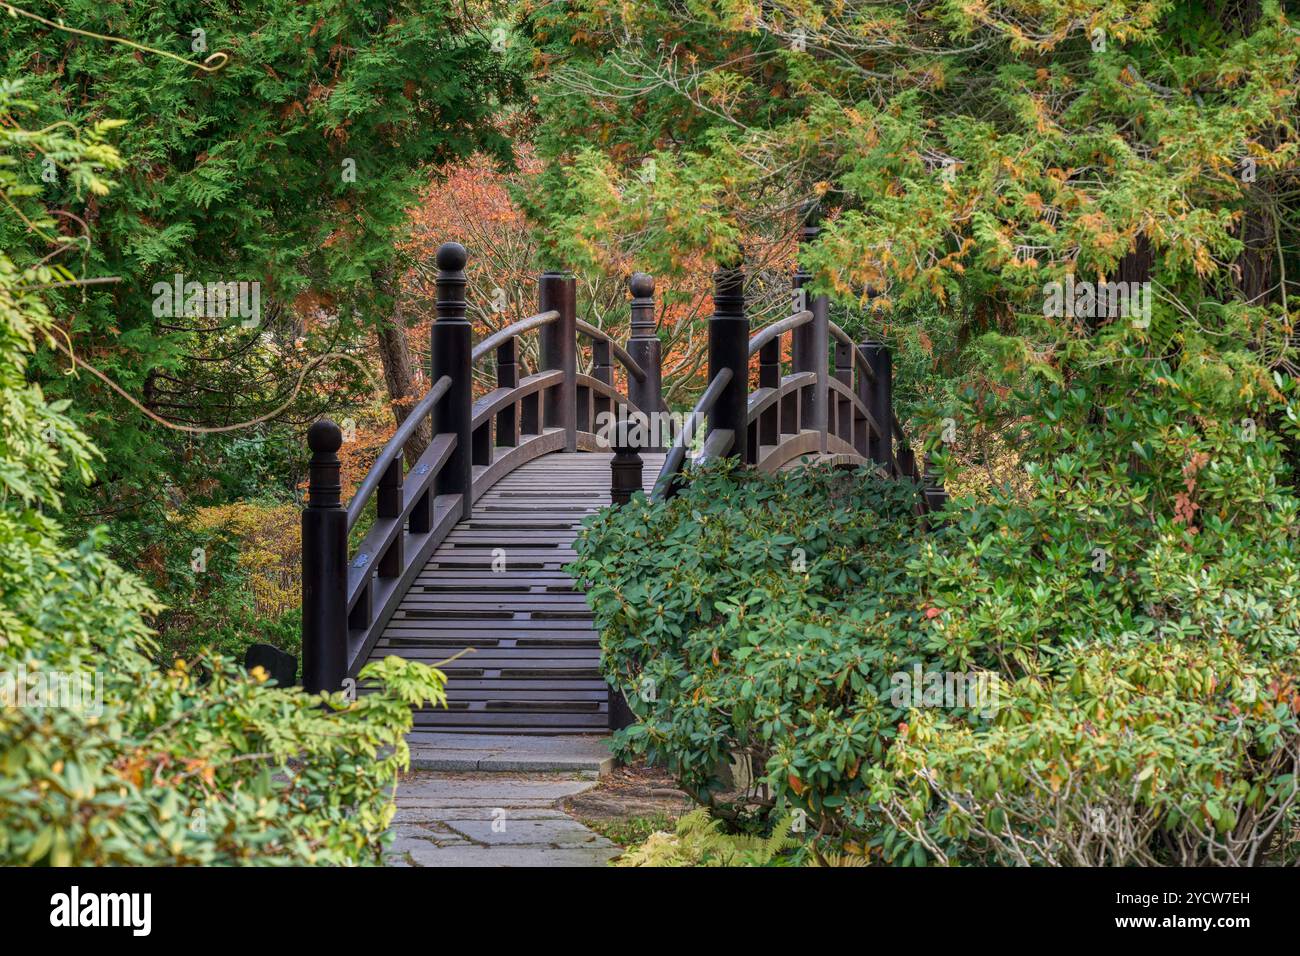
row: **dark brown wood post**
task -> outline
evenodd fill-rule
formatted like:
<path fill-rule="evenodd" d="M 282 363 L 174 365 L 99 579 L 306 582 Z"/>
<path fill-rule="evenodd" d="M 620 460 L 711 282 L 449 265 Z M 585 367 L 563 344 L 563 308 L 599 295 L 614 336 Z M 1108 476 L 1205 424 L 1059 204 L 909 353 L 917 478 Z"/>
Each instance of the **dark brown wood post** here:
<path fill-rule="evenodd" d="M 645 372 L 645 381 L 637 381 L 631 375 L 628 379 L 627 391 L 630 404 L 648 417 L 667 409 L 663 398 L 661 344 L 656 331 L 655 301 L 654 297 L 655 283 L 652 276 L 638 272 L 631 276 L 628 283 L 631 296 L 631 328 L 627 349 L 630 356 Z M 663 451 L 664 437 L 656 428 L 650 438 L 649 451 Z"/>
<path fill-rule="evenodd" d="M 781 336 L 778 337 L 760 347 L 759 360 L 759 378 L 758 383 L 760 388 L 779 388 L 781 377 L 780 362 Z M 759 415 L 757 437 L 757 445 L 777 445 L 780 440 L 780 413 L 779 402 L 775 402 Z M 757 461 L 758 449 L 751 449 L 751 458 Z"/>
<path fill-rule="evenodd" d="M 433 434 L 454 433 L 457 437 L 456 446 L 435 481 L 436 494 L 463 494 L 463 515 L 468 517 L 472 504 L 472 409 L 471 326 L 466 317 L 466 278 L 463 270 L 467 261 L 467 251 L 460 243 L 448 242 L 438 248 L 435 259 L 439 270 L 436 280 L 436 319 L 431 329 L 432 382 L 436 383 L 444 374 L 452 379 L 450 390 L 434 407 Z M 413 519 L 411 532 L 428 531 L 428 527 L 417 528 Z"/>
<path fill-rule="evenodd" d="M 624 415 L 621 420 L 616 420 L 612 440 L 616 451 L 611 461 L 611 501 L 614 508 L 626 505 L 637 491 L 643 490 L 643 463 L 641 457 L 628 439 L 631 424 Z M 621 689 L 613 683 L 609 683 L 607 698 L 608 726 L 611 731 L 625 728 L 635 722 L 635 716 L 628 705 Z"/>
<path fill-rule="evenodd" d="M 813 319 L 809 324 L 812 359 L 817 378 L 809 415 L 810 427 L 817 431 L 820 437 L 820 449 L 824 454 L 827 450 L 827 435 L 829 420 L 830 387 L 828 383 L 830 377 L 829 364 L 829 302 L 826 294 L 812 297 L 811 308 Z"/>
<path fill-rule="evenodd" d="M 612 386 L 614 382 L 614 370 L 612 363 L 610 342 L 596 338 L 592 343 L 593 366 L 592 377 L 598 381 Z M 591 420 L 588 424 L 588 430 L 599 433 L 601 419 L 608 420 L 612 414 L 616 420 L 619 413 L 616 403 L 607 396 L 593 392 L 591 404 Z"/>
<path fill-rule="evenodd" d="M 643 489 L 643 462 L 638 452 L 629 440 L 632 423 L 625 416 L 615 422 L 613 440 L 615 452 L 611 462 L 611 501 L 615 507 L 627 504 L 635 492 Z"/>
<path fill-rule="evenodd" d="M 718 268 L 714 274 L 714 313 L 709 321 L 708 366 L 709 381 L 713 380 L 722 368 L 732 369 L 732 379 L 722 392 L 709 417 L 708 435 L 719 429 L 731 429 L 735 437 L 727 456 L 747 460 L 747 422 L 749 322 L 745 312 L 743 265 Z"/>
<path fill-rule="evenodd" d="M 332 421 L 323 418 L 308 428 L 307 439 L 312 455 L 309 471 L 308 503 L 302 512 L 301 536 L 302 584 L 302 627 L 303 685 L 309 694 L 341 691 L 347 668 L 347 514 L 341 503 L 340 463 L 337 452 L 342 442 L 341 429 Z"/>
<path fill-rule="evenodd" d="M 892 360 L 889 348 L 880 342 L 866 342 L 859 346 L 874 374 L 875 382 L 865 384 L 872 399 L 867 403 L 880 428 L 880 434 L 872 438 L 869 449 L 869 457 L 878 464 L 884 467 L 893 475 L 896 471 L 893 449 L 892 372 Z"/>
<path fill-rule="evenodd" d="M 517 338 L 511 337 L 496 349 L 497 388 L 515 388 L 518 383 L 517 348 Z M 503 447 L 514 447 L 519 443 L 518 403 L 503 408 L 496 416 L 496 445 Z"/>
<path fill-rule="evenodd" d="M 854 411 L 852 403 L 840 393 L 835 392 L 835 412 L 834 429 L 836 435 L 850 444 L 854 442 Z M 835 366 L 834 377 L 839 383 L 852 388 L 852 352 L 850 346 L 837 340 L 834 347 Z"/>
<path fill-rule="evenodd" d="M 824 375 L 827 363 L 827 351 L 824 339 L 819 353 L 815 300 L 807 290 L 813 279 L 800 260 L 792 279 L 794 293 L 793 312 L 814 311 L 814 320 L 792 330 L 791 366 L 793 372 L 813 372 Z M 824 390 L 816 384 L 798 390 L 798 422 L 796 430 L 824 428 Z M 809 200 L 801 205 L 801 224 L 798 237 L 799 252 L 815 240 L 820 231 L 820 210 L 816 200 Z"/>
<path fill-rule="evenodd" d="M 546 272 L 539 278 L 539 310 L 543 312 L 555 310 L 560 317 L 540 331 L 541 365 L 544 370 L 563 370 L 564 376 L 560 387 L 547 389 L 544 404 L 543 423 L 545 427 L 557 427 L 565 430 L 565 452 L 577 452 L 577 407 L 576 280 L 571 274 L 562 272 Z"/>

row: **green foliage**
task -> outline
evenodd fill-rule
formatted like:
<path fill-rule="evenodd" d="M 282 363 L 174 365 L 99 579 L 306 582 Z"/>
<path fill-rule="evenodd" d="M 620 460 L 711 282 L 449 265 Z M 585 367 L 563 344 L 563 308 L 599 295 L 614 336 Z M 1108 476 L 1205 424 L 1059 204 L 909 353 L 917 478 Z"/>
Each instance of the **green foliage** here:
<path fill-rule="evenodd" d="M 752 866 L 758 867 L 792 865 L 793 856 L 790 851 L 797 849 L 801 843 L 791 834 L 790 817 L 777 821 L 771 834 L 767 836 L 729 834 L 723 831 L 721 821 L 711 818 L 706 810 L 700 809 L 678 818 L 673 833 L 659 832 L 650 834 L 643 843 L 615 860 L 613 865 L 625 867 L 679 867 L 688 866 L 711 867 Z"/>
<path fill-rule="evenodd" d="M 22 268 L 0 253 L 0 403 L 7 421 L 0 443 L 0 719 L 0 864 L 21 865 L 360 863 L 378 861 L 397 773 L 410 762 L 403 735 L 412 725 L 411 707 L 425 702 L 444 703 L 445 677 L 434 668 L 393 658 L 367 666 L 360 677 L 380 690 L 349 703 L 341 694 L 313 699 L 300 692 L 264 685 L 265 675 L 247 675 L 229 659 L 207 654 L 160 671 L 152 659 L 157 650 L 143 617 L 160 609 L 151 591 L 105 556 L 99 530 L 74 547 L 63 543 L 58 494 L 66 468 L 87 478 L 94 448 L 68 417 L 66 402 L 50 402 L 24 374 L 37 341 L 47 341 L 54 323 L 45 296 L 47 283 L 71 279 L 65 270 L 47 266 Z M 6 191 L 15 154 L 56 149 L 92 191 L 104 183 L 102 173 L 119 165 L 116 153 L 92 140 L 24 128 L 16 87 L 0 88 L 0 198 L 42 232 L 52 229 L 51 218 L 23 194 Z"/>
<path fill-rule="evenodd" d="M 395 261 L 394 245 L 432 165 L 480 152 L 507 161 L 511 150 L 494 117 L 518 92 L 517 64 L 494 50 L 463 9 L 439 0 L 406 3 L 267 0 L 203 5 L 71 0 L 58 8 L 59 22 L 163 50 L 171 58 L 54 29 L 22 16 L 0 16 L 0 76 L 24 76 L 37 123 L 62 136 L 71 123 L 94 134 L 126 120 L 114 137 L 130 160 L 111 195 L 89 189 L 60 138 L 13 156 L 9 175 L 49 206 L 66 212 L 65 261 L 84 275 L 120 277 L 121 282 L 56 294 L 53 300 L 73 349 L 161 417 L 188 425 L 222 427 L 252 419 L 282 405 L 311 361 L 326 353 L 352 353 L 387 305 L 375 297 L 373 275 Z M 217 481 L 229 494 L 239 493 L 241 441 L 259 437 L 294 448 L 268 471 L 269 486 L 291 494 L 302 440 L 271 425 L 254 432 L 186 437 L 163 431 L 91 375 L 65 376 L 67 357 L 43 349 L 31 367 L 51 395 L 75 399 L 72 409 L 107 457 L 92 489 L 76 489 L 76 511 L 120 515 L 163 508 L 168 493 L 207 499 Z M 261 322 L 154 313 L 156 282 L 171 282 L 177 273 L 195 282 L 261 282 Z M 333 360 L 310 371 L 306 387 L 285 413 L 296 424 L 344 404 L 364 383 L 358 364 Z M 15 218 L 0 216 L 0 242 L 21 267 L 51 254 Z M 219 52 L 229 57 L 222 69 L 203 71 L 174 58 L 200 61 Z M 55 182 L 45 181 L 46 158 L 54 162 Z"/>
<path fill-rule="evenodd" d="M 665 504 L 642 498 L 591 519 L 577 542 L 578 561 L 570 567 L 587 590 L 602 637 L 605 675 L 622 689 L 639 721 L 616 737 L 624 751 L 664 762 L 691 794 L 734 821 L 758 811 L 764 819 L 797 807 L 808 814 L 808 829 L 843 829 L 846 801 L 864 792 L 860 769 L 883 758 L 906 711 L 889 703 L 890 675 L 924 659 L 918 640 L 922 611 L 906 563 L 918 532 L 912 486 L 815 467 L 764 477 L 720 467 L 699 472 L 685 491 Z M 734 753 L 746 754 L 770 792 L 720 796 L 726 785 L 719 771 Z"/>
<path fill-rule="evenodd" d="M 893 863 L 1250 864 L 1294 857 L 1300 723 L 1295 662 L 1300 651 L 1300 549 L 1295 497 L 1275 483 L 1281 468 L 1276 444 L 1257 432 L 1248 448 L 1225 433 L 1212 460 L 1147 455 L 1142 467 L 1104 479 L 1115 464 L 1091 443 L 1084 412 L 1067 447 L 1079 465 L 1030 470 L 1038 486 L 1027 500 L 1004 494 L 989 503 L 955 502 L 945 527 L 926 535 L 911 516 L 907 487 L 813 469 L 769 477 L 706 470 L 670 503 L 642 499 L 593 519 L 579 541 L 576 569 L 590 593 L 611 679 L 622 687 L 639 722 L 619 734 L 620 747 L 663 761 L 714 814 L 741 825 L 802 808 L 811 828 L 847 849 L 864 846 Z M 919 665 L 926 671 L 995 676 L 988 700 L 897 700 L 891 692 L 895 678 Z M 735 753 L 750 758 L 759 786 L 727 794 L 718 770 Z M 1184 516 L 1197 513 L 1180 494 L 1205 504 L 1204 527 L 1190 527 Z M 1139 416 L 1150 409 L 1136 400 L 1124 408 Z"/>
<path fill-rule="evenodd" d="M 674 818 L 660 812 L 650 816 L 643 816 L 614 820 L 582 820 L 583 824 L 620 846 L 627 847 L 645 842 L 653 833 L 674 827 Z"/>

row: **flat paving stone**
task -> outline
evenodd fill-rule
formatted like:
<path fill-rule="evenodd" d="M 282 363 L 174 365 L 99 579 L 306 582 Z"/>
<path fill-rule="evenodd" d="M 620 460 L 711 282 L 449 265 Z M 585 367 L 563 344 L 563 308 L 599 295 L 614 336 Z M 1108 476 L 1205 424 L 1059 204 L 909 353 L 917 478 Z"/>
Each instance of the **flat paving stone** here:
<path fill-rule="evenodd" d="M 574 848 L 529 847 L 511 846 L 488 849 L 459 846 L 414 850 L 409 855 L 409 865 L 428 867 L 602 867 L 622 851 L 611 843 L 609 847 L 589 846 Z"/>
<path fill-rule="evenodd" d="M 619 847 L 567 815 L 557 805 L 559 800 L 591 789 L 598 780 L 596 772 L 532 773 L 414 771 L 399 781 L 396 812 L 391 829 L 393 840 L 386 854 L 387 866 L 602 866 L 622 852 Z"/>
<path fill-rule="evenodd" d="M 616 763 L 608 748 L 608 738 L 603 736 L 565 735 L 561 736 L 495 735 L 417 732 L 408 735 L 412 770 L 455 772 L 484 770 L 534 772 L 565 771 L 586 771 L 605 775 Z"/>
<path fill-rule="evenodd" d="M 456 833 L 476 843 L 497 846 L 568 845 L 593 843 L 597 845 L 604 839 L 575 820 L 532 820 L 512 818 L 507 810 L 504 814 L 490 818 L 447 820 L 447 825 Z"/>

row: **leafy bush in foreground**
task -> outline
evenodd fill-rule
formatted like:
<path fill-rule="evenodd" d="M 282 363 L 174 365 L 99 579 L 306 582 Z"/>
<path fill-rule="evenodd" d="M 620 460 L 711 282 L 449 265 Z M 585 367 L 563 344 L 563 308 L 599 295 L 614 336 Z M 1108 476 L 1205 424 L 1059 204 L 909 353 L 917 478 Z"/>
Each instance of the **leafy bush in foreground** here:
<path fill-rule="evenodd" d="M 1245 468 L 1261 491 L 1262 504 L 1200 537 L 1163 514 L 1156 477 L 1130 493 L 1153 504 L 1155 529 L 1112 501 L 1072 509 L 1060 496 L 1045 505 L 1042 482 L 1059 482 L 1066 469 L 1039 474 L 1035 497 L 953 510 L 949 526 L 927 535 L 911 515 L 908 486 L 814 468 L 771 476 L 706 469 L 675 500 L 652 504 L 642 498 L 593 518 L 579 542 L 576 569 L 588 589 L 602 634 L 607 675 L 624 690 L 639 721 L 618 737 L 623 749 L 664 761 L 711 812 L 743 828 L 768 833 L 781 816 L 802 810 L 816 843 L 879 856 L 888 862 L 1138 864 L 1258 863 L 1294 859 L 1300 727 L 1295 665 L 1300 629 L 1300 569 L 1293 498 L 1262 476 L 1277 469 L 1276 448 L 1262 442 L 1245 453 L 1218 448 L 1222 469 Z M 927 672 L 996 674 L 987 700 L 894 701 L 893 678 L 919 665 Z M 758 785 L 724 799 L 721 769 L 731 754 L 749 756 Z M 1110 551 L 1109 576 L 1093 570 L 1092 545 L 1101 540 Z"/>
<path fill-rule="evenodd" d="M 665 762 L 691 794 L 733 821 L 800 808 L 811 814 L 810 829 L 839 830 L 865 818 L 848 803 L 865 795 L 861 769 L 883 757 L 908 710 L 889 703 L 891 675 L 922 662 L 921 619 L 906 561 L 918 532 L 913 489 L 908 485 L 823 469 L 796 470 L 769 477 L 722 468 L 698 472 L 690 486 L 672 501 L 658 505 L 638 495 L 628 506 L 596 515 L 578 541 L 578 561 L 572 568 L 587 590 L 602 636 L 606 675 L 623 689 L 639 721 L 617 737 L 623 749 Z M 769 786 L 731 801 L 718 798 L 725 785 L 719 771 L 734 753 L 745 754 Z"/>
<path fill-rule="evenodd" d="M 302 863 L 353 863 L 378 860 L 381 836 L 392 816 L 395 775 L 409 760 L 403 736 L 412 724 L 411 705 L 443 699 L 444 675 L 430 667 L 391 658 L 362 672 L 387 690 L 348 704 L 340 694 L 327 700 L 267 685 L 217 655 L 159 670 L 151 660 L 156 649 L 143 617 L 160 609 L 147 587 L 103 555 L 101 532 L 70 548 L 55 517 L 65 468 L 88 478 L 95 449 L 65 414 L 67 402 L 50 403 L 25 375 L 32 350 L 55 323 L 41 292 L 47 284 L 75 279 L 65 269 L 47 265 L 22 269 L 0 252 L 0 490 L 0 762 L 0 865 Z M 22 149 L 56 156 L 74 181 L 99 194 L 109 187 L 99 173 L 120 163 L 96 127 L 74 137 L 59 127 L 29 133 L 17 121 L 16 87 L 0 85 L 0 198 L 22 202 L 33 194 L 3 161 Z M 37 208 L 28 208 L 31 229 L 52 241 L 52 221 Z"/>

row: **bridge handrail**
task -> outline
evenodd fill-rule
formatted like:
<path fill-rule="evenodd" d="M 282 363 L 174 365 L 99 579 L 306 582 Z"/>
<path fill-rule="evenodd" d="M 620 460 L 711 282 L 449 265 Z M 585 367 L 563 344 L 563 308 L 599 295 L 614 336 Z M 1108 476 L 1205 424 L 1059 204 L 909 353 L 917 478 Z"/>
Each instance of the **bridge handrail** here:
<path fill-rule="evenodd" d="M 642 383 L 646 380 L 646 372 L 625 349 L 612 339 L 606 331 L 583 320 L 577 319 L 575 323 L 577 331 L 593 339 L 608 343 L 613 354 L 635 380 Z"/>
<path fill-rule="evenodd" d="M 652 497 L 659 499 L 665 497 L 672 481 L 683 465 L 687 449 L 701 420 L 710 413 L 724 390 L 733 378 L 733 370 L 724 367 L 720 370 L 701 395 L 683 427 L 666 456 L 652 492 Z"/>
<path fill-rule="evenodd" d="M 875 372 L 850 336 L 834 321 L 828 320 L 827 326 L 830 334 L 839 341 L 849 347 L 856 368 L 866 376 L 867 380 L 874 384 L 876 380 Z"/>
<path fill-rule="evenodd" d="M 569 272 L 547 271 L 538 279 L 538 314 L 508 324 L 474 346 L 465 297 L 467 251 L 455 242 L 438 248 L 436 319 L 430 333 L 431 389 L 415 403 L 379 454 L 346 507 L 341 501 L 340 428 L 324 419 L 307 431 L 312 455 L 302 530 L 303 684 L 311 693 L 339 689 L 371 653 L 410 587 L 458 522 L 471 518 L 476 500 L 503 477 L 540 455 L 598 449 L 602 416 L 626 408 L 649 414 L 665 410 L 653 278 L 640 272 L 630 277 L 631 323 L 626 350 L 604 330 L 576 318 L 576 280 Z M 750 335 L 741 266 L 720 266 L 714 277 L 714 312 L 709 321 L 709 381 L 667 453 L 651 494 L 658 500 L 674 494 L 701 426 L 709 430 L 695 463 L 726 457 L 770 471 L 809 454 L 845 464 L 871 462 L 884 473 L 918 480 L 924 493 L 919 514 L 942 508 L 944 496 L 926 462 L 921 468 L 893 411 L 891 349 L 879 342 L 854 343 L 829 317 L 829 297 L 817 294 L 805 308 Z M 643 484 L 637 450 L 619 444 L 611 464 L 611 500 L 625 503 Z M 539 370 L 520 379 L 519 337 L 539 330 Z M 495 349 L 495 388 L 475 400 L 474 365 Z M 427 421 L 431 443 L 409 469 L 404 469 L 406 447 Z M 351 557 L 348 542 L 373 499 L 375 519 Z M 581 337 L 591 339 L 591 375 L 579 371 Z M 794 289 L 807 290 L 813 277 L 800 267 L 793 278 Z M 627 371 L 625 396 L 615 385 L 615 357 Z M 758 389 L 750 391 L 750 366 L 758 353 Z M 808 242 L 817 229 L 806 223 L 800 241 Z M 782 357 L 785 334 L 790 334 L 790 356 Z"/>
<path fill-rule="evenodd" d="M 552 323 L 559 319 L 560 313 L 554 310 L 549 310 L 514 322 L 491 334 L 474 347 L 471 354 L 471 362 L 476 363 L 510 339 Z"/>
<path fill-rule="evenodd" d="M 442 376 L 422 399 L 413 406 L 402 423 L 381 451 L 347 506 L 347 532 L 352 531 L 365 506 L 376 490 L 384 474 L 403 451 L 404 447 L 421 423 L 427 420 L 434 407 L 448 392 L 452 384 L 449 376 Z"/>
<path fill-rule="evenodd" d="M 749 338 L 748 353 L 751 358 L 759 352 L 762 347 L 785 333 L 808 323 L 813 320 L 813 313 L 807 309 L 764 327 Z"/>

